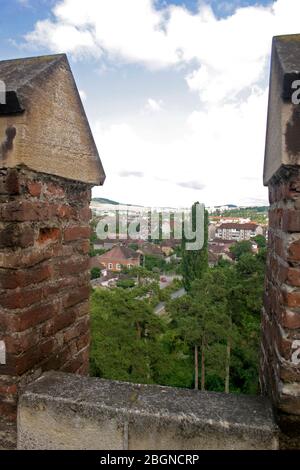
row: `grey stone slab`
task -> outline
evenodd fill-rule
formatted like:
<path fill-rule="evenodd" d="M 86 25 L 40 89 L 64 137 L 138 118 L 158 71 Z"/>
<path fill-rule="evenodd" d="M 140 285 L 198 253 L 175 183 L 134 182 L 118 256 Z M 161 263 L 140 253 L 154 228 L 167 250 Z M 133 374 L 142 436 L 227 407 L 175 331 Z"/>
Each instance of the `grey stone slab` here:
<path fill-rule="evenodd" d="M 18 415 L 18 448 L 57 449 L 182 449 L 276 449 L 278 445 L 278 432 L 269 401 L 263 397 L 205 392 L 152 385 L 142 385 L 92 378 L 81 377 L 70 374 L 52 372 L 46 374 L 27 388 L 20 399 Z"/>

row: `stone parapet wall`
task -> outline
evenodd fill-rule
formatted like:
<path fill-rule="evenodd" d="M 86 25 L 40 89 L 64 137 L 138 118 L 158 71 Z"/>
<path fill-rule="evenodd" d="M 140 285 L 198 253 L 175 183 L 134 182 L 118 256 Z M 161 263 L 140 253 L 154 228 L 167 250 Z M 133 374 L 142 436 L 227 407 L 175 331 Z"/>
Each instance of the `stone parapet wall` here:
<path fill-rule="evenodd" d="M 65 450 L 85 449 L 100 450 L 199 450 L 220 449 L 233 450 L 254 450 L 278 449 L 278 430 L 273 418 L 272 408 L 268 399 L 262 397 L 217 393 L 212 393 L 153 385 L 141 385 L 79 376 L 58 372 L 49 372 L 28 386 L 20 398 L 18 413 L 18 448 L 22 450 L 36 449 Z"/>
<path fill-rule="evenodd" d="M 22 167 L 11 169 L 0 169 L 0 341 L 4 341 L 6 353 L 6 363 L 0 366 L 0 417 L 13 421 L 16 419 L 18 389 L 44 371 L 54 369 L 83 374 L 88 373 L 89 353 L 89 294 L 90 290 L 89 255 L 90 220 L 91 214 L 89 206 L 91 195 L 90 185 L 83 183 L 34 172 Z"/>

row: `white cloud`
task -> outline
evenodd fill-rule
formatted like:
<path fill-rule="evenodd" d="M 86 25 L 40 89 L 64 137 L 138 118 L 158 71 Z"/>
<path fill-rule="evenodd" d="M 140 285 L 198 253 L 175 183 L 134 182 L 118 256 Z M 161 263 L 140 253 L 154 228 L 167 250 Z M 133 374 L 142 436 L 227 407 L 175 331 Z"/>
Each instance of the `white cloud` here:
<path fill-rule="evenodd" d="M 131 170 L 123 170 L 119 172 L 118 175 L 124 178 L 132 177 L 139 178 L 143 178 L 145 176 L 143 172 Z"/>
<path fill-rule="evenodd" d="M 265 130 L 267 92 L 249 97 L 242 107 L 237 109 L 237 104 L 226 105 L 222 111 L 217 107 L 208 111 L 195 111 L 187 118 L 186 125 L 180 129 L 174 129 L 173 138 L 166 141 L 162 140 L 159 135 L 149 140 L 128 124 L 108 125 L 98 123 L 93 129 L 107 175 L 105 187 L 95 191 L 104 192 L 109 197 L 115 196 L 121 201 L 151 205 L 187 206 L 197 200 L 208 204 L 236 203 L 247 204 L 252 198 L 257 198 L 257 203 L 266 202 L 266 190 L 262 185 L 262 164 Z M 143 175 L 143 178 L 136 178 L 136 174 Z M 128 177 L 121 179 L 120 175 Z"/>
<path fill-rule="evenodd" d="M 75 0 L 63 0 L 57 4 L 53 11 L 54 19 L 37 22 L 34 31 L 26 35 L 26 39 L 28 43 L 49 48 L 53 52 L 64 50 L 77 56 L 87 54 L 99 57 L 103 50 L 111 59 L 132 63 L 141 63 L 151 68 L 160 68 L 195 61 L 199 64 L 187 77 L 187 82 L 191 89 L 199 91 L 203 100 L 207 102 L 234 98 L 247 87 L 251 87 L 262 78 L 270 52 L 270 38 L 275 34 L 297 31 L 300 11 L 300 2 L 296 0 L 277 0 L 273 5 L 266 7 L 261 6 L 238 8 L 233 15 L 223 19 L 217 19 L 208 5 L 200 1 L 197 14 L 193 14 L 181 6 L 168 6 L 160 10 L 156 10 L 154 0 L 86 0 L 82 3 Z"/>
<path fill-rule="evenodd" d="M 65 51 L 84 59 L 88 55 L 99 59 L 99 68 L 103 59 L 120 64 L 141 64 L 153 74 L 157 69 L 170 69 L 175 74 L 185 77 L 186 93 L 195 93 L 194 111 L 187 116 L 185 127 L 174 129 L 172 139 L 161 141 L 159 134 L 163 118 L 167 127 L 168 112 L 158 113 L 163 107 L 163 102 L 153 98 L 146 98 L 145 110 L 154 114 L 158 124 L 151 121 L 154 130 L 150 141 L 138 130 L 124 121 L 113 124 L 104 121 L 94 127 L 107 174 L 106 191 L 124 192 L 124 180 L 117 171 L 124 171 L 133 172 L 146 174 L 145 178 L 134 178 L 134 183 L 126 188 L 128 197 L 135 202 L 144 197 L 158 202 L 159 197 L 170 203 L 172 199 L 194 202 L 195 198 L 211 203 L 236 202 L 248 199 L 265 200 L 266 192 L 259 182 L 262 172 L 266 117 L 268 72 L 272 35 L 296 33 L 299 28 L 300 0 L 278 0 L 266 7 L 258 6 L 239 8 L 226 18 L 218 19 L 208 4 L 201 0 L 197 14 L 179 6 L 167 6 L 159 11 L 152 0 L 64 0 L 57 3 L 51 19 L 37 22 L 33 31 L 26 35 L 26 43 L 39 47 L 45 47 L 54 52 Z M 145 128 L 150 125 L 145 112 L 141 117 Z M 185 181 L 191 188 L 176 185 L 176 181 Z M 192 188 L 192 184 L 199 180 L 199 189 Z M 154 137 L 156 125 L 158 138 Z M 200 189 L 203 181 L 206 188 Z"/>
<path fill-rule="evenodd" d="M 182 187 L 195 190 L 201 190 L 205 188 L 205 185 L 202 183 L 196 180 L 191 180 L 193 181 L 180 181 L 176 183 L 178 186 L 182 186 Z"/>
<path fill-rule="evenodd" d="M 278 26 L 285 27 L 291 22 L 296 26 L 297 0 L 278 0 L 272 8 L 257 7 L 240 8 L 232 16 L 218 21 L 209 6 L 201 2 L 197 14 L 193 14 L 181 6 L 169 6 L 162 10 L 156 10 L 152 0 L 86 0 L 82 2 L 75 0 L 63 0 L 53 9 L 54 21 L 45 20 L 37 24 L 38 35 L 33 37 L 29 36 L 29 41 L 48 43 L 54 49 L 58 44 L 52 37 L 56 27 L 73 26 L 81 34 L 92 35 L 95 44 L 90 47 L 100 47 L 129 61 L 164 66 L 196 58 L 210 61 L 211 54 L 218 57 L 219 61 L 215 66 L 228 65 L 228 61 L 251 58 L 255 60 L 269 52 L 265 42 L 261 43 L 261 38 L 269 38 L 270 31 Z M 81 38 L 78 34 L 78 45 L 81 45 Z M 68 37 L 64 39 L 68 44 Z"/>
<path fill-rule="evenodd" d="M 95 42 L 92 32 L 85 30 L 83 31 L 79 29 L 74 25 L 63 23 L 55 23 L 48 20 L 36 22 L 34 31 L 30 32 L 26 36 L 27 43 L 39 48 L 40 47 L 47 48 L 53 52 L 62 52 L 71 53 L 74 58 L 86 57 L 87 55 L 98 58 L 102 55 L 101 47 Z"/>
<path fill-rule="evenodd" d="M 86 0 L 82 2 L 75 0 L 65 0 L 58 3 L 53 12 L 55 18 L 54 21 L 45 20 L 37 23 L 34 31 L 26 36 L 27 41 L 32 44 L 43 45 L 47 44 L 50 50 L 55 51 L 63 49 L 77 55 L 75 50 L 84 48 L 86 53 L 96 56 L 101 50 L 105 50 L 110 57 L 127 62 L 144 63 L 154 68 L 161 67 L 178 62 L 178 55 L 172 44 L 167 39 L 166 34 L 163 28 L 164 18 L 160 12 L 156 11 L 151 0 Z"/>
<path fill-rule="evenodd" d="M 146 111 L 155 113 L 161 111 L 163 107 L 163 101 L 161 100 L 156 100 L 152 98 L 148 98 L 146 103 L 145 108 Z"/>

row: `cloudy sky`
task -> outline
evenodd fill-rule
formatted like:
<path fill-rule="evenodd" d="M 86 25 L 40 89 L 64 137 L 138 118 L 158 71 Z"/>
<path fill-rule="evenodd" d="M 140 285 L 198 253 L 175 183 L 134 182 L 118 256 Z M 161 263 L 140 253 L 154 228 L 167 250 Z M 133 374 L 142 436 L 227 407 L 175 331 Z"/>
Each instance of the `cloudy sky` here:
<path fill-rule="evenodd" d="M 207 205 L 222 204 L 261 205 L 267 203 L 267 192 L 262 183 L 262 178 L 270 54 L 272 36 L 279 34 L 299 33 L 300 0 L 202 0 L 0 0 L 0 59 L 64 52 L 68 55 L 96 141 L 107 176 L 104 187 L 94 189 L 94 195 L 106 197 L 125 203 L 152 205 L 187 206 L 197 200 Z"/>

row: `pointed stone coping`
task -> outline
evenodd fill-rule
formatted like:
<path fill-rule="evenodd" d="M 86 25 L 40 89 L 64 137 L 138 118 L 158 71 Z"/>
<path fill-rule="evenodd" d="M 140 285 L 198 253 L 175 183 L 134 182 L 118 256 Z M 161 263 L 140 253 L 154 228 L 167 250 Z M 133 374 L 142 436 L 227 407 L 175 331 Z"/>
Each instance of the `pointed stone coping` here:
<path fill-rule="evenodd" d="M 268 185 L 270 180 L 278 171 L 281 167 L 300 166 L 300 105 L 296 105 L 292 103 L 292 95 L 295 91 L 292 87 L 293 80 L 300 80 L 300 34 L 294 35 L 278 36 L 273 38 L 270 81 L 268 113 L 265 157 L 264 168 L 264 184 Z"/>
<path fill-rule="evenodd" d="M 18 411 L 18 449 L 127 449 L 131 450 L 142 449 L 234 449 L 278 449 L 277 427 L 274 421 L 271 406 L 268 400 L 259 396 L 252 396 L 206 392 L 153 385 L 142 385 L 85 377 L 57 372 L 49 372 L 28 387 L 20 397 Z"/>
<path fill-rule="evenodd" d="M 94 185 L 104 184 L 105 175 L 83 106 L 74 79 L 66 54 L 54 55 L 3 61 L 0 62 L 0 80 L 5 83 L 6 91 L 14 91 L 24 112 L 19 114 L 5 115 L 0 115 L 0 167 L 14 167 L 24 165 L 32 170 Z"/>

